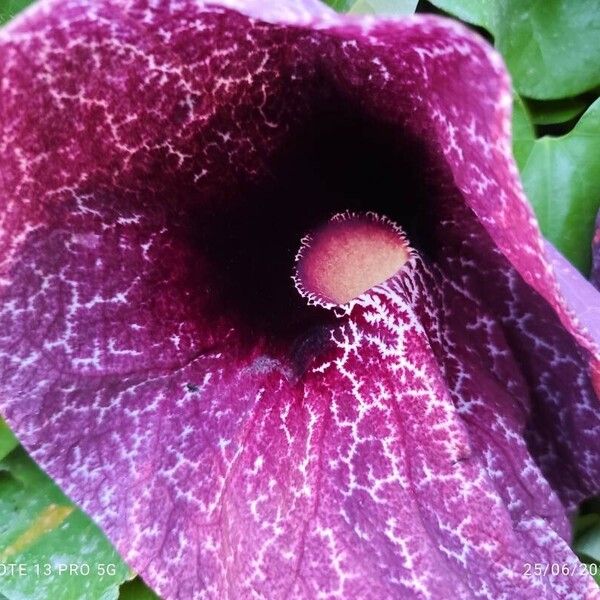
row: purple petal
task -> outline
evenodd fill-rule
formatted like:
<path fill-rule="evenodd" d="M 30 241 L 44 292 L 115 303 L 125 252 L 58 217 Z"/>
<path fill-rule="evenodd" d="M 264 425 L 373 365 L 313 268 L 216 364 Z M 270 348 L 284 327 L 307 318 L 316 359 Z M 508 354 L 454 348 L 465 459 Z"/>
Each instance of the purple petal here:
<path fill-rule="evenodd" d="M 313 598 L 319 594 L 358 598 L 446 597 L 534 598 L 599 597 L 569 548 L 567 510 L 599 488 L 598 407 L 590 374 L 599 349 L 560 294 L 509 152 L 510 95 L 506 72 L 492 49 L 455 24 L 429 17 L 383 22 L 337 16 L 313 2 L 243 2 L 256 21 L 224 7 L 242 2 L 203 5 L 197 2 L 47 2 L 0 32 L 2 99 L 0 270 L 0 404 L 10 423 L 34 457 L 101 526 L 130 563 L 164 598 Z M 396 276 L 357 299 L 342 317 L 305 303 L 292 284 L 293 259 L 303 235 L 340 210 L 376 210 L 401 223 L 420 255 Z M 532 563 L 569 565 L 572 576 L 527 570 Z"/>
<path fill-rule="evenodd" d="M 596 222 L 596 233 L 593 239 L 592 244 L 592 270 L 591 279 L 592 283 L 596 286 L 596 288 L 600 289 L 600 210 Z"/>
<path fill-rule="evenodd" d="M 574 318 L 586 329 L 589 336 L 596 344 L 600 345 L 600 304 L 598 300 L 598 292 L 586 281 L 578 270 L 562 256 L 550 242 L 546 242 L 546 252 L 554 268 L 561 292 Z"/>

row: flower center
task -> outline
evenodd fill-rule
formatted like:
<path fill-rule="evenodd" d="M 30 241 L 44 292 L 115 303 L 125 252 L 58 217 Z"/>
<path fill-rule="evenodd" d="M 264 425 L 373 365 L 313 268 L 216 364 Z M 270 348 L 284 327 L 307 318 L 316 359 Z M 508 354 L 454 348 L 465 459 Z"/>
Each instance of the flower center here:
<path fill-rule="evenodd" d="M 411 256 L 412 252 L 404 235 L 399 227 L 389 220 L 371 213 L 361 214 L 344 213 L 336 215 L 328 222 L 310 235 L 304 238 L 297 259 L 295 280 L 300 293 L 325 303 L 340 305 L 345 304 L 359 296 L 374 286 L 382 283 L 398 272 Z"/>

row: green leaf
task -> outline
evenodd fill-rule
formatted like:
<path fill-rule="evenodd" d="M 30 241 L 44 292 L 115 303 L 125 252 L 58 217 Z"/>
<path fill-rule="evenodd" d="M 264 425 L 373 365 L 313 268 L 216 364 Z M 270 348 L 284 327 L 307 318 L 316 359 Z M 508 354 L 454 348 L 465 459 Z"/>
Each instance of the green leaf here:
<path fill-rule="evenodd" d="M 13 18 L 16 14 L 25 8 L 32 3 L 32 0 L 0 0 L 0 25 L 8 21 Z"/>
<path fill-rule="evenodd" d="M 513 143 L 513 153 L 519 169 L 522 170 L 531 151 L 535 142 L 535 131 L 527 108 L 520 97 L 515 95 L 513 105 L 513 117 L 512 121 Z"/>
<path fill-rule="evenodd" d="M 600 205 L 600 98 L 586 111 L 572 131 L 561 137 L 543 137 L 533 143 L 528 154 L 523 148 L 519 150 L 518 162 L 521 166 L 521 176 L 525 190 L 533 206 L 544 234 L 564 255 L 584 273 L 588 274 L 591 261 L 591 242 L 593 235 L 595 218 Z"/>
<path fill-rule="evenodd" d="M 574 551 L 578 554 L 580 559 L 588 565 L 588 570 L 594 577 L 597 583 L 600 584 L 600 516 L 596 513 L 592 513 L 578 516 L 575 523 L 574 534 L 575 539 L 572 545 Z"/>
<path fill-rule="evenodd" d="M 524 96 L 540 99 L 551 99 L 575 96 L 600 84 L 600 13 L 597 0 L 536 0 L 431 0 L 434 5 L 462 19 L 485 28 L 493 35 L 497 47 L 503 56 L 512 75 L 515 88 Z"/>
<path fill-rule="evenodd" d="M 117 600 L 120 584 L 133 575 L 94 523 L 71 503 L 27 455 L 22 448 L 18 448 L 0 463 L 0 593 L 10 599 L 45 600 L 51 599 L 70 600 Z"/>
<path fill-rule="evenodd" d="M 120 591 L 119 600 L 159 600 L 159 598 L 152 590 L 147 587 L 141 579 L 138 577 L 126 583 L 122 586 Z"/>
<path fill-rule="evenodd" d="M 538 100 L 528 100 L 527 104 L 533 123 L 537 125 L 548 125 L 564 123 L 573 119 L 583 113 L 588 105 L 587 98 L 580 96 L 572 98 L 567 98 L 563 99 L 542 101 Z"/>
<path fill-rule="evenodd" d="M 6 424 L 2 418 L 0 418 L 0 461 L 8 454 L 18 445 L 18 441 L 12 432 Z"/>
<path fill-rule="evenodd" d="M 413 14 L 417 6 L 418 0 L 325 0 L 331 7 L 340 12 L 386 15 L 404 15 Z"/>
<path fill-rule="evenodd" d="M 600 525 L 600 515 L 596 513 L 590 513 L 586 514 L 580 514 L 575 517 L 573 524 L 573 536 L 576 541 L 583 533 L 584 533 L 591 528 Z"/>
<path fill-rule="evenodd" d="M 495 26 L 499 11 L 498 4 L 498 0 L 429 0 L 432 4 L 464 21 L 484 28 L 491 32 L 495 31 Z"/>
<path fill-rule="evenodd" d="M 577 553 L 585 555 L 594 561 L 600 562 L 600 524 L 597 524 L 588 528 L 575 540 L 573 548 Z"/>

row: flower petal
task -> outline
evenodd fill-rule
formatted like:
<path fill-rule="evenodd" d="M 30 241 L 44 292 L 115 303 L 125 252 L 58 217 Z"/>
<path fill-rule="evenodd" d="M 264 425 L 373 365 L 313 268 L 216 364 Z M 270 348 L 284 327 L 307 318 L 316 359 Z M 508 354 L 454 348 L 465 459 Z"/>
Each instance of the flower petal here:
<path fill-rule="evenodd" d="M 174 2 L 162 3 L 46 2 L 0 32 L 1 106 L 0 354 L 2 410 L 30 452 L 73 498 L 97 520 L 130 563 L 165 597 L 313 597 L 320 592 L 352 597 L 559 597 L 597 594 L 566 544 L 568 524 L 561 500 L 570 506 L 598 488 L 597 405 L 589 370 L 598 348 L 560 295 L 509 153 L 509 84 L 497 54 L 460 27 L 431 17 L 391 21 L 339 17 L 313 3 L 244 2 L 256 21 L 216 3 Z M 292 287 L 291 267 L 301 235 L 329 215 L 343 208 L 382 209 L 405 224 L 424 255 L 410 270 L 363 296 L 341 319 L 305 304 Z M 532 563 L 569 564 L 574 576 L 527 571 Z M 349 161 L 364 141 L 366 149 L 363 168 Z M 339 161 L 319 172 L 325 156 Z"/>
<path fill-rule="evenodd" d="M 591 279 L 592 283 L 596 286 L 596 288 L 600 289 L 600 210 L 598 216 L 596 220 L 596 232 L 592 244 L 592 256 L 593 262 Z"/>

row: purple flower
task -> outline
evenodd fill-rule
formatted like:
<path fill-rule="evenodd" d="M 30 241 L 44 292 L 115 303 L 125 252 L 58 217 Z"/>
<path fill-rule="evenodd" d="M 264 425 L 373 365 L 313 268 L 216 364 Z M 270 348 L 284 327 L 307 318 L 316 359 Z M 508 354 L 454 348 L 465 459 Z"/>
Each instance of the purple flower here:
<path fill-rule="evenodd" d="M 600 210 L 598 216 L 596 220 L 596 232 L 592 244 L 592 263 L 593 261 L 591 279 L 595 286 L 600 290 Z"/>
<path fill-rule="evenodd" d="M 385 21 L 337 16 L 313 0 L 232 0 L 204 3 L 193 0 L 52 0 L 41 4 L 0 32 L 0 297 L 0 408 L 26 447 L 66 492 L 96 520 L 133 568 L 166 599 L 225 598 L 598 598 L 598 591 L 569 548 L 569 510 L 598 489 L 600 425 L 598 408 L 600 324 L 588 307 L 598 305 L 599 294 L 544 244 L 521 187 L 510 150 L 510 86 L 500 58 L 486 43 L 452 22 L 428 16 Z M 550 265 L 555 262 L 565 288 L 562 296 Z"/>

